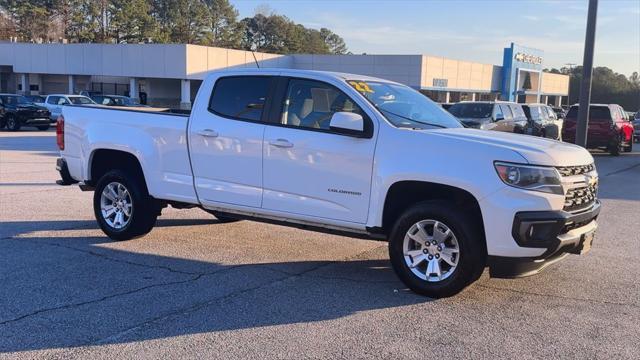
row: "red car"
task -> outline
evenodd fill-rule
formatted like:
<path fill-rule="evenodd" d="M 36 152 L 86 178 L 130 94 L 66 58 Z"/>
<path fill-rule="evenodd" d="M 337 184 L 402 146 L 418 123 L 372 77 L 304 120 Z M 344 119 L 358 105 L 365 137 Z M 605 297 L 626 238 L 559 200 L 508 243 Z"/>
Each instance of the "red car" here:
<path fill-rule="evenodd" d="M 632 152 L 634 128 L 623 108 L 616 104 L 590 104 L 589 119 L 587 138 L 587 148 L 600 148 L 605 149 L 615 156 L 619 155 L 621 151 Z M 577 116 L 578 118 L 578 105 L 572 105 L 564 120 L 562 132 L 562 139 L 566 142 L 575 143 Z"/>

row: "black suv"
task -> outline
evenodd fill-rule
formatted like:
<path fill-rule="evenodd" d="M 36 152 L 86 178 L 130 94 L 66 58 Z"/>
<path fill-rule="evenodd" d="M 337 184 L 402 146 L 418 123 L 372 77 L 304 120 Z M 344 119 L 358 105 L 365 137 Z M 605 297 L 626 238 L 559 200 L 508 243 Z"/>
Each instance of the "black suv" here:
<path fill-rule="evenodd" d="M 468 102 L 466 101 L 455 104 L 448 109 L 449 112 L 460 120 L 466 127 L 489 130 L 517 133 L 524 134 L 527 127 L 527 118 L 520 104 L 509 102 Z"/>
<path fill-rule="evenodd" d="M 49 111 L 44 107 L 36 105 L 30 102 L 23 96 L 12 94 L 0 94 L 0 129 L 6 126 L 8 130 L 15 131 L 19 130 L 23 126 L 33 126 L 41 130 L 46 130 L 50 127 Z"/>
<path fill-rule="evenodd" d="M 543 104 L 523 104 L 522 106 L 528 120 L 528 126 L 524 133 L 535 136 L 550 138 L 556 140 L 560 140 L 561 136 L 561 120 L 558 120 L 556 113 L 550 106 Z"/>

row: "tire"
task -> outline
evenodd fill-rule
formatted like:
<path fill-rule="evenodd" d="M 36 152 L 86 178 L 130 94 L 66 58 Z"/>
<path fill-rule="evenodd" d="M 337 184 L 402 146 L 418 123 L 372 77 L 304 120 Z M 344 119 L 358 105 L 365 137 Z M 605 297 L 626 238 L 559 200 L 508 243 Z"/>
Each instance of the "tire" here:
<path fill-rule="evenodd" d="M 20 122 L 18 121 L 14 115 L 7 115 L 6 120 L 6 128 L 11 131 L 16 131 L 20 130 L 21 126 Z"/>
<path fill-rule="evenodd" d="M 389 241 L 389 253 L 392 266 L 399 279 L 413 291 L 419 294 L 433 298 L 449 297 L 458 293 L 481 276 L 486 263 L 486 248 L 482 229 L 471 215 L 463 213 L 455 205 L 445 201 L 426 201 L 413 206 L 401 215 L 394 225 Z M 436 225 L 442 231 L 442 224 L 452 232 L 436 247 L 433 243 L 427 248 L 408 250 L 418 254 L 414 256 L 405 255 L 405 250 L 412 241 L 409 232 L 415 230 L 417 226 L 421 226 L 425 234 L 434 237 Z M 429 270 L 429 264 L 434 260 L 439 264 L 437 269 L 442 272 L 440 276 L 429 276 L 436 274 L 425 275 Z M 417 266 L 411 268 L 407 262 L 416 261 Z M 415 232 L 412 238 L 421 237 L 419 232 Z M 455 268 L 448 264 L 455 260 Z M 454 239 L 457 244 L 457 253 L 455 252 Z M 423 274 L 424 278 L 420 278 L 418 274 Z M 423 260 L 418 261 L 421 255 Z M 448 256 L 449 261 L 444 260 Z"/>
<path fill-rule="evenodd" d="M 149 195 L 143 179 L 120 170 L 113 170 L 108 172 L 98 181 L 94 194 L 94 214 L 101 229 L 108 237 L 114 240 L 127 240 L 144 235 L 151 231 L 161 211 L 160 202 Z M 112 199 L 115 193 L 120 196 L 121 201 L 115 215 L 105 216 L 102 209 L 116 203 L 106 194 L 110 193 Z M 119 212 L 122 216 L 121 221 L 117 220 Z M 114 191 L 110 192 L 107 187 Z M 123 189 L 127 192 L 121 191 Z"/>
<path fill-rule="evenodd" d="M 38 130 L 45 131 L 49 129 L 50 127 L 50 125 L 44 125 L 40 126 L 36 126 L 36 127 Z"/>
<path fill-rule="evenodd" d="M 610 144 L 608 149 L 609 153 L 613 156 L 619 156 L 620 154 L 621 147 L 622 147 L 620 138 L 618 137 L 617 137 L 614 143 Z"/>
<path fill-rule="evenodd" d="M 211 210 L 203 209 L 207 212 L 212 215 L 216 217 L 217 220 L 221 223 L 230 223 L 240 221 L 243 219 L 234 218 L 232 214 L 227 213 L 213 210 Z"/>
<path fill-rule="evenodd" d="M 633 136 L 628 143 L 628 145 L 624 148 L 624 152 L 626 152 L 628 153 L 633 151 Z"/>

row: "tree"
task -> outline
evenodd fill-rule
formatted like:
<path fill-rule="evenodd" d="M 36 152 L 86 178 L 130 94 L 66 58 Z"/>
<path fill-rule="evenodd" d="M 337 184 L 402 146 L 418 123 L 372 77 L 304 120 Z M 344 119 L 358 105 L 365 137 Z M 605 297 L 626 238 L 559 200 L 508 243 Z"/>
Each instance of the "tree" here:
<path fill-rule="evenodd" d="M 329 47 L 329 51 L 333 54 L 344 54 L 348 53 L 347 47 L 344 41 L 341 37 L 334 33 L 330 30 L 326 28 L 321 28 L 320 33 L 328 47 Z"/>
<path fill-rule="evenodd" d="M 112 0 L 110 11 L 112 15 L 111 25 L 112 33 L 117 43 L 139 43 L 144 42 L 148 39 L 154 36 L 156 23 L 155 19 L 151 16 L 150 5 L 147 0 Z"/>
<path fill-rule="evenodd" d="M 164 16 L 166 17 L 169 42 L 176 43 L 197 44 L 201 44 L 206 37 L 207 19 L 207 7 L 199 0 L 164 0 L 167 4 Z"/>
<path fill-rule="evenodd" d="M 208 22 L 209 32 L 207 42 L 208 45 L 229 48 L 239 49 L 241 47 L 244 28 L 243 24 L 238 21 L 238 11 L 230 4 L 228 0 L 205 0 L 208 10 Z"/>
<path fill-rule="evenodd" d="M 49 40 L 49 20 L 51 4 L 48 0 L 32 0 L 28 1 L 16 0 L 0 0 L 0 6 L 5 12 L 9 22 L 15 25 L 15 34 L 21 41 L 28 42 L 45 42 Z"/>

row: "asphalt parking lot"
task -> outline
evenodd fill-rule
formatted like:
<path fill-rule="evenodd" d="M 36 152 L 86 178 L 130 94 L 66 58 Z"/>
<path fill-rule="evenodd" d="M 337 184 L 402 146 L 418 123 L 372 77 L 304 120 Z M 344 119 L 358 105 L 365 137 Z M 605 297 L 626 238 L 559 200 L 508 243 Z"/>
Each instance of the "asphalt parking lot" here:
<path fill-rule="evenodd" d="M 246 221 L 222 225 L 204 211 L 165 209 L 157 227 L 146 237 L 124 242 L 112 242 L 96 227 L 91 206 L 92 193 L 82 192 L 75 186 L 57 187 L 55 132 L 24 131 L 15 133 L 0 132 L 0 358 L 255 358 L 474 358 L 640 358 L 640 151 L 616 157 L 594 153 L 601 178 L 600 195 L 603 205 L 595 246 L 587 256 L 571 256 L 534 277 L 515 280 L 489 279 L 486 272 L 478 282 L 456 297 L 436 301 L 408 292 L 392 272 L 387 257 L 386 243 L 348 238 Z"/>

